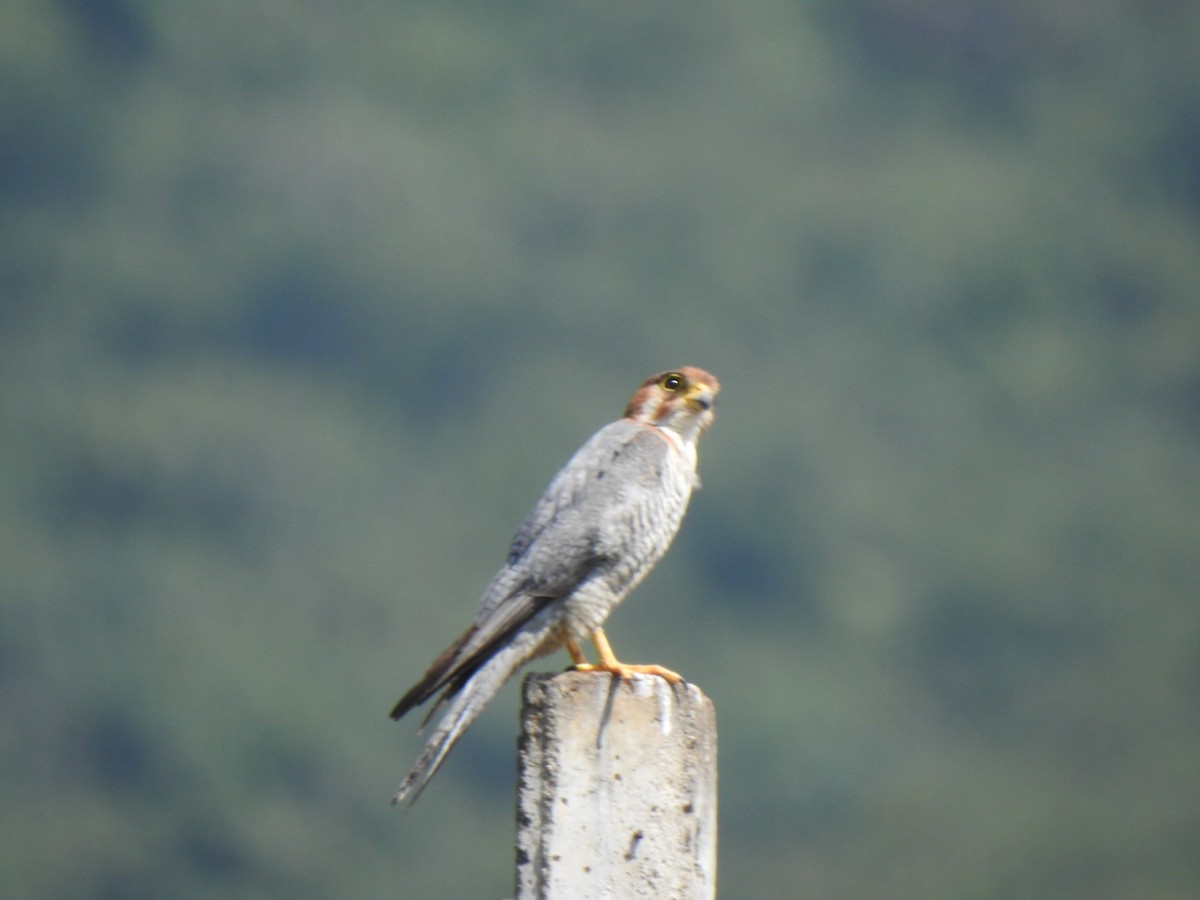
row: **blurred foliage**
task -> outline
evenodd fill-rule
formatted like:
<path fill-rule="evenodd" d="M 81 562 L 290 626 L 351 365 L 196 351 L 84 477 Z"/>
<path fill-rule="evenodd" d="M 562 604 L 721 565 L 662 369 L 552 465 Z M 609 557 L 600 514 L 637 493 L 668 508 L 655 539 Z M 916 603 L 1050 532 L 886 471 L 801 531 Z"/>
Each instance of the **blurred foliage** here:
<path fill-rule="evenodd" d="M 1193 3 L 1048 0 L 511 4 L 8 0 L 0 19 L 0 894 L 17 897 L 501 896 L 510 890 L 516 688 L 475 727 L 414 811 L 401 815 L 386 800 L 421 745 L 413 723 L 389 724 L 385 710 L 468 619 L 516 524 L 559 464 L 652 371 L 686 362 L 712 369 L 724 382 L 720 416 L 702 451 L 705 485 L 668 560 L 610 622 L 619 653 L 676 667 L 715 698 L 721 727 L 721 887 L 728 897 L 1176 897 L 1200 894 L 1200 54 L 1200 7 Z"/>

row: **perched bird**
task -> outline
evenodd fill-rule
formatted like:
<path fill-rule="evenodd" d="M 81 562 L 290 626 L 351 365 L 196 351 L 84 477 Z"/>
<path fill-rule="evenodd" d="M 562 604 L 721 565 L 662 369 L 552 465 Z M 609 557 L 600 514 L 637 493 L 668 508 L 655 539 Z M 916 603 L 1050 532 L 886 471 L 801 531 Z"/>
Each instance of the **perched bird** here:
<path fill-rule="evenodd" d="M 445 710 L 417 761 L 392 800 L 413 803 L 458 740 L 511 675 L 530 660 L 565 646 L 578 671 L 608 672 L 627 680 L 634 672 L 660 676 L 675 684 L 683 680 L 678 674 L 656 665 L 630 665 L 617 661 L 601 627 L 612 609 L 647 575 L 674 539 L 697 481 L 697 437 L 711 424 L 718 379 L 699 368 L 686 367 L 652 376 L 632 395 L 623 418 L 602 428 L 578 450 L 552 482 L 515 533 L 506 561 L 483 593 L 481 607 L 470 627 L 434 661 L 423 677 L 396 704 L 390 715 L 394 720 L 441 692 L 422 725 Z M 579 644 L 589 636 L 596 648 L 598 663 L 588 663 Z"/>

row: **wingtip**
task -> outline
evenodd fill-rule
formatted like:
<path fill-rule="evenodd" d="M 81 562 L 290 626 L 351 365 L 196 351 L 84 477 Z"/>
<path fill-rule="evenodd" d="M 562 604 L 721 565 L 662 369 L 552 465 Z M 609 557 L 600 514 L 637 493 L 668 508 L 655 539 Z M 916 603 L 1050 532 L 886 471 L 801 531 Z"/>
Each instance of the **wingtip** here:
<path fill-rule="evenodd" d="M 388 715 L 390 719 L 397 721 L 414 708 L 422 703 L 429 696 L 425 691 L 425 682 L 423 681 L 415 686 L 395 703 Z"/>
<path fill-rule="evenodd" d="M 421 679 L 395 703 L 388 717 L 397 721 L 413 709 L 421 705 L 443 688 L 452 680 L 457 669 L 459 651 L 478 627 L 474 624 L 436 658 Z"/>

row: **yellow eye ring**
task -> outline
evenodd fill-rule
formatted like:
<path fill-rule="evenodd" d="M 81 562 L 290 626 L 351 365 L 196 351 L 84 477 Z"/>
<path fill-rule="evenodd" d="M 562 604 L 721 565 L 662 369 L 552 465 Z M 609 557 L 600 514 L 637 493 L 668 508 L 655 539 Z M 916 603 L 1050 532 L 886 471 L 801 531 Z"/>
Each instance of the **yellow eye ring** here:
<path fill-rule="evenodd" d="M 684 388 L 686 384 L 686 379 L 679 373 L 672 372 L 664 375 L 659 382 L 660 387 L 669 392 L 676 392 Z"/>

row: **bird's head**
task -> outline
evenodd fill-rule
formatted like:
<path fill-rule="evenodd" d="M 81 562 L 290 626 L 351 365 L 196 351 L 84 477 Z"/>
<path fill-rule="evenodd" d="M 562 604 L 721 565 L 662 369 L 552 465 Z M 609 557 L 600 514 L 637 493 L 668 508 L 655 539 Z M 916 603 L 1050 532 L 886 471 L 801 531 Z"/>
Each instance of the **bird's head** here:
<path fill-rule="evenodd" d="M 685 443 L 691 443 L 713 421 L 715 397 L 719 390 L 719 383 L 714 376 L 699 368 L 685 367 L 655 375 L 647 379 L 629 401 L 625 415 L 633 420 L 657 427 L 670 429 L 680 436 Z"/>

